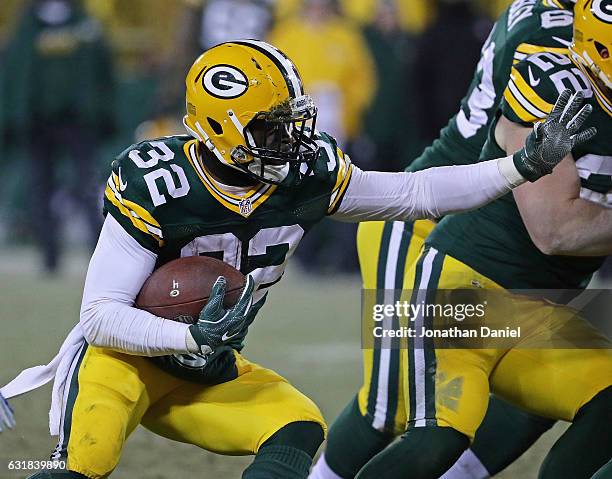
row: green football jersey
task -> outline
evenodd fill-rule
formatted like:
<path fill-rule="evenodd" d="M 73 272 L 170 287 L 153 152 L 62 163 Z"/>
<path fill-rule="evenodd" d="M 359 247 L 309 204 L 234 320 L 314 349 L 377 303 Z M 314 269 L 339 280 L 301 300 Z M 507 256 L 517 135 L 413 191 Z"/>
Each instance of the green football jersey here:
<path fill-rule="evenodd" d="M 483 47 L 480 61 L 466 96 L 462 100 L 460 110 L 441 131 L 440 136 L 406 170 L 415 171 L 437 166 L 469 164 L 476 163 L 487 137 L 488 127 L 494 116 L 509 78 L 512 65 L 529 55 L 546 49 L 563 53 L 571 41 L 573 20 L 572 4 L 551 0 L 515 0 L 497 21 Z"/>
<path fill-rule="evenodd" d="M 253 277 L 255 282 L 254 305 L 248 319 L 249 325 L 265 301 L 268 290 L 282 278 L 286 264 L 300 241 L 313 225 L 337 209 L 350 181 L 352 168 L 350 161 L 337 146 L 334 138 L 319 132 L 315 139 L 321 150 L 312 172 L 296 186 L 289 187 L 270 185 L 261 183 L 240 195 L 217 182 L 203 166 L 199 149 L 204 146 L 189 136 L 173 136 L 142 142 L 128 148 L 115 159 L 105 192 L 105 211 L 114 217 L 137 242 L 157 255 L 157 267 L 177 257 L 203 255 L 214 257 Z M 195 355 L 175 356 L 190 371 L 197 370 L 211 382 L 227 379 L 228 370 L 235 364 L 230 348 L 219 348 L 203 370 L 204 359 Z"/>
<path fill-rule="evenodd" d="M 507 288 L 573 289 L 585 287 L 593 274 L 601 265 L 604 258 L 545 255 L 534 245 L 524 224 L 512 192 L 478 210 L 458 215 L 451 215 L 442 220 L 428 239 L 428 244 L 451 255 Z M 593 111 L 582 128 L 595 126 L 599 132 L 595 137 L 572 151 L 581 183 L 580 197 L 605 207 L 612 207 L 612 118 L 600 107 L 587 78 L 571 60 L 569 56 L 552 51 L 531 54 L 522 62 L 514 66 L 498 112 L 517 124 L 530 127 L 549 113 L 559 94 L 566 88 L 583 91 L 587 102 L 593 106 Z M 505 156 L 505 152 L 496 143 L 494 135 L 496 119 L 490 128 L 488 138 L 481 156 L 482 160 Z"/>

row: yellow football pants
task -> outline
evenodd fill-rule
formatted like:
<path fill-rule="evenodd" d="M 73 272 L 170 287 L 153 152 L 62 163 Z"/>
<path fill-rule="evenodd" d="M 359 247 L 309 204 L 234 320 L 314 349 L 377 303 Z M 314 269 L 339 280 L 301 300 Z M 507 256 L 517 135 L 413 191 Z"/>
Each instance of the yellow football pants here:
<path fill-rule="evenodd" d="M 489 297 L 495 299 L 491 293 L 509 298 L 501 303 L 505 310 L 512 310 L 511 317 L 503 319 L 510 325 L 520 324 L 523 332 L 511 349 L 437 349 L 435 340 L 425 340 L 421 348 L 414 347 L 415 341 L 408 341 L 408 348 L 403 351 L 406 357 L 405 392 L 405 407 L 409 427 L 432 425 L 451 427 L 472 439 L 486 412 L 490 392 L 533 414 L 571 422 L 578 410 L 599 392 L 612 384 L 612 350 L 608 341 L 570 308 L 542 300 L 512 295 L 492 281 L 461 262 L 432 248 L 425 248 L 419 260 L 413 264 L 406 276 L 406 283 L 427 293 L 445 290 L 488 290 Z M 596 349 L 561 349 L 554 346 L 572 343 L 575 335 Z"/>
<path fill-rule="evenodd" d="M 365 290 L 402 289 L 404 278 L 411 265 L 418 259 L 426 238 L 435 226 L 434 222 L 427 220 L 421 220 L 414 222 L 364 222 L 358 226 L 357 243 L 363 286 Z M 405 431 L 407 419 L 403 405 L 404 401 L 403 383 L 404 369 L 400 348 L 387 349 L 370 347 L 363 349 L 363 362 L 364 380 L 358 394 L 358 401 L 360 412 L 371 424 L 375 429 L 396 435 Z"/>
<path fill-rule="evenodd" d="M 287 424 L 298 421 L 316 422 L 325 428 L 324 420 L 316 405 L 275 372 L 248 361 L 236 352 L 237 378 L 219 385 L 205 386 L 181 380 L 163 372 L 145 358 L 93 347 L 85 347 L 73 364 L 67 390 L 58 452 L 67 458 L 68 469 L 92 478 L 106 478 L 117 466 L 125 440 L 139 423 L 158 434 L 173 440 L 189 443 L 220 454 L 235 455 L 255 454 L 266 440 Z"/>
<path fill-rule="evenodd" d="M 434 425 L 452 427 L 472 439 L 485 414 L 491 392 L 532 413 L 551 418 L 571 421 L 578 410 L 600 391 L 612 384 L 612 351 L 609 343 L 568 308 L 544 301 L 511 297 L 512 310 L 523 325 L 523 336 L 514 349 L 437 349 L 433 339 L 417 345 L 412 339 L 402 339 L 399 347 L 366 349 L 364 353 L 364 384 L 359 393 L 359 408 L 376 429 L 399 434 L 407 427 Z M 441 290 L 477 289 L 509 295 L 502 287 L 459 261 L 432 249 L 426 249 L 415 262 L 415 249 L 421 247 L 423 239 L 430 230 L 418 229 L 419 237 L 409 223 L 365 223 L 359 226 L 358 247 L 365 289 L 423 290 L 429 295 Z M 579 330 L 582 339 L 600 349 L 557 349 L 541 347 L 548 344 L 571 343 L 572 338 L 563 337 L 570 331 L 575 334 Z"/>

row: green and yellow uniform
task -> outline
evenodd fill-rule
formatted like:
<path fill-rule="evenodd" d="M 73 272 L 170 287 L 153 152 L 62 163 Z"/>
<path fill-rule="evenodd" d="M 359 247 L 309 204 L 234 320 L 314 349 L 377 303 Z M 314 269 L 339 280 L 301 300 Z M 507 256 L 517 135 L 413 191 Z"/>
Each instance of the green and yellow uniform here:
<path fill-rule="evenodd" d="M 612 384 L 612 350 L 609 343 L 569 308 L 542 300 L 511 296 L 512 314 L 505 309 L 509 325 L 519 321 L 525 331 L 512 349 L 439 349 L 433 341 L 425 341 L 421 350 L 410 339 L 405 359 L 407 365 L 406 408 L 409 426 L 435 425 L 450 427 L 472 438 L 486 411 L 489 390 L 516 405 L 537 415 L 571 421 L 578 410 L 599 392 Z M 507 195 L 478 210 L 444 217 L 427 239 L 424 253 L 406 274 L 404 288 L 424 290 L 428 295 L 441 290 L 488 290 L 503 296 L 510 289 L 575 289 L 585 287 L 594 271 L 601 265 L 603 258 L 549 256 L 540 252 L 530 239 L 512 194 Z M 587 79 L 565 54 L 548 50 L 531 55 L 514 66 L 497 115 L 491 127 L 480 159 L 485 160 L 505 154 L 496 142 L 493 134 L 500 114 L 526 127 L 546 117 L 560 92 L 565 89 L 581 90 L 594 109 L 585 126 L 597 126 L 597 136 L 574 150 L 572 154 L 581 178 L 582 197 L 609 207 L 612 188 L 612 172 L 608 165 L 612 156 L 612 120 L 596 101 Z M 577 330 L 593 349 L 553 347 L 556 344 L 573 344 Z"/>
<path fill-rule="evenodd" d="M 152 359 L 86 346 L 73 365 L 58 454 L 66 456 L 69 469 L 92 477 L 103 477 L 117 465 L 124 441 L 139 423 L 166 437 L 224 454 L 252 454 L 283 426 L 296 421 L 314 422 L 325 428 L 325 423 L 316 405 L 273 371 L 249 362 L 239 352 L 243 346 L 218 348 L 212 356 L 178 355 L 162 359 L 163 372 Z M 313 170 L 299 185 L 289 188 L 261 183 L 240 195 L 219 184 L 203 167 L 199 150 L 203 144 L 187 136 L 172 136 L 136 144 L 121 153 L 114 163 L 105 193 L 105 210 L 141 245 L 157 255 L 157 266 L 180 256 L 205 255 L 215 257 L 252 276 L 255 282 L 254 304 L 249 318 L 251 323 L 265 302 L 268 290 L 282 278 L 286 263 L 305 233 L 318 221 L 336 210 L 349 183 L 353 167 L 329 136 L 322 133 L 315 138 L 321 151 Z"/>
<path fill-rule="evenodd" d="M 478 210 L 459 215 L 452 215 L 442 220 L 431 237 L 429 244 L 467 263 L 475 269 L 507 288 L 575 289 L 585 287 L 592 275 L 601 265 L 604 257 L 590 257 L 552 256 L 541 253 L 531 240 L 511 193 Z M 612 169 L 609 165 L 612 154 L 610 139 L 612 132 L 612 122 L 610 116 L 599 107 L 587 79 L 573 63 L 568 56 L 554 52 L 543 52 L 530 56 L 525 62 L 513 67 L 500 112 L 514 123 L 529 126 L 543 118 L 551 108 L 559 91 L 565 88 L 583 91 L 589 103 L 595 107 L 586 124 L 598 127 L 598 134 L 587 143 L 576 148 L 573 155 L 581 182 L 581 197 L 608 207 L 612 206 Z M 495 141 L 493 126 L 481 156 L 482 160 L 505 154 Z"/>
<path fill-rule="evenodd" d="M 545 50 L 564 54 L 572 37 L 573 16 L 570 3 L 548 0 L 516 0 L 499 18 L 482 49 L 482 56 L 471 84 L 458 112 L 441 132 L 440 137 L 409 166 L 408 171 L 416 171 L 438 166 L 469 164 L 477 162 L 487 137 L 487 133 L 508 82 L 512 67 L 528 55 Z M 406 283 L 402 279 L 421 252 L 425 239 L 435 226 L 434 221 L 422 220 L 412 224 L 372 222 L 360 224 L 357 240 L 364 289 L 399 289 Z M 377 429 L 397 435 L 405 430 L 406 417 L 402 406 L 402 379 L 404 375 L 399 352 L 395 349 L 390 351 L 376 348 L 364 350 L 364 382 L 358 396 L 360 413 Z M 390 282 L 384 278 L 398 278 Z"/>

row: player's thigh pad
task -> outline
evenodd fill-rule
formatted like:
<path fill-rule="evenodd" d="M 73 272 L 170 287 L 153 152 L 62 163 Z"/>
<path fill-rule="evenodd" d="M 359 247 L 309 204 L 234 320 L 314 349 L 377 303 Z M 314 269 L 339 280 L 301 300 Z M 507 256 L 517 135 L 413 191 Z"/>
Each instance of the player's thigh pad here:
<path fill-rule="evenodd" d="M 404 388 L 406 392 L 405 407 L 409 427 L 425 427 L 430 426 L 451 427 L 472 439 L 485 414 L 489 396 L 489 375 L 503 352 L 495 349 L 454 349 L 436 348 L 435 339 L 418 337 L 422 327 L 431 328 L 433 319 L 425 314 L 415 316 L 411 326 L 417 333 L 416 338 L 407 338 L 407 347 L 404 352 L 406 368 Z M 412 266 L 406 276 L 411 285 L 410 297 L 401 300 L 409 300 L 414 304 L 422 304 L 432 300 L 438 290 L 500 288 L 497 284 L 455 259 L 432 248 L 425 248 L 421 256 Z"/>
<path fill-rule="evenodd" d="M 162 372 L 144 358 L 84 345 L 83 351 L 72 365 L 64 399 L 65 404 L 57 453 L 67 458 L 68 469 L 93 478 L 105 477 L 112 472 L 118 463 L 125 440 L 138 424 L 152 397 L 164 395 L 179 382 Z"/>
<path fill-rule="evenodd" d="M 414 222 L 366 222 L 359 225 L 357 240 L 363 287 L 370 290 L 402 289 L 405 275 L 411 263 L 417 259 L 422 249 L 425 239 L 436 224 L 428 220 L 422 220 Z M 399 347 L 391 348 L 382 348 L 376 343 L 373 348 L 363 349 L 363 362 L 364 380 L 358 394 L 358 403 L 361 414 L 369 421 L 375 429 L 397 435 L 405 431 L 406 423 L 404 404 L 403 381 L 404 376 L 402 358 Z"/>
<path fill-rule="evenodd" d="M 317 405 L 275 372 L 250 362 L 236 352 L 236 362 L 239 376 L 235 379 L 218 385 L 204 386 L 193 383 L 187 383 L 173 391 L 149 409 L 143 418 L 142 424 L 153 432 L 173 440 L 193 444 L 210 451 L 228 455 L 244 455 L 256 453 L 262 444 L 281 428 L 290 423 L 300 421 L 316 422 L 326 430 L 326 424 Z"/>

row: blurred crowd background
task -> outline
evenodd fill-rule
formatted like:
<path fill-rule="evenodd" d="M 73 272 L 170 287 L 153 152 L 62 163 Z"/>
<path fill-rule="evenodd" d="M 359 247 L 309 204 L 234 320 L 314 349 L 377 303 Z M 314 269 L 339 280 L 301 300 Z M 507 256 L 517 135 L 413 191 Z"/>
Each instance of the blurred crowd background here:
<path fill-rule="evenodd" d="M 318 128 L 332 134 L 360 168 L 396 171 L 404 168 L 437 136 L 440 129 L 457 110 L 479 58 L 479 51 L 497 15 L 509 4 L 509 0 L 4 0 L 0 1 L 0 170 L 3 176 L 0 191 L 0 247 L 31 245 L 40 248 L 42 271 L 52 274 L 61 266 L 61 253 L 68 248 L 93 247 L 101 222 L 102 191 L 112 157 L 137 140 L 182 132 L 184 77 L 195 56 L 210 46 L 233 38 L 264 38 L 285 51 L 297 64 L 307 89 L 319 106 Z M 325 223 L 305 239 L 300 255 L 304 268 L 313 272 L 355 272 L 354 225 Z"/>

